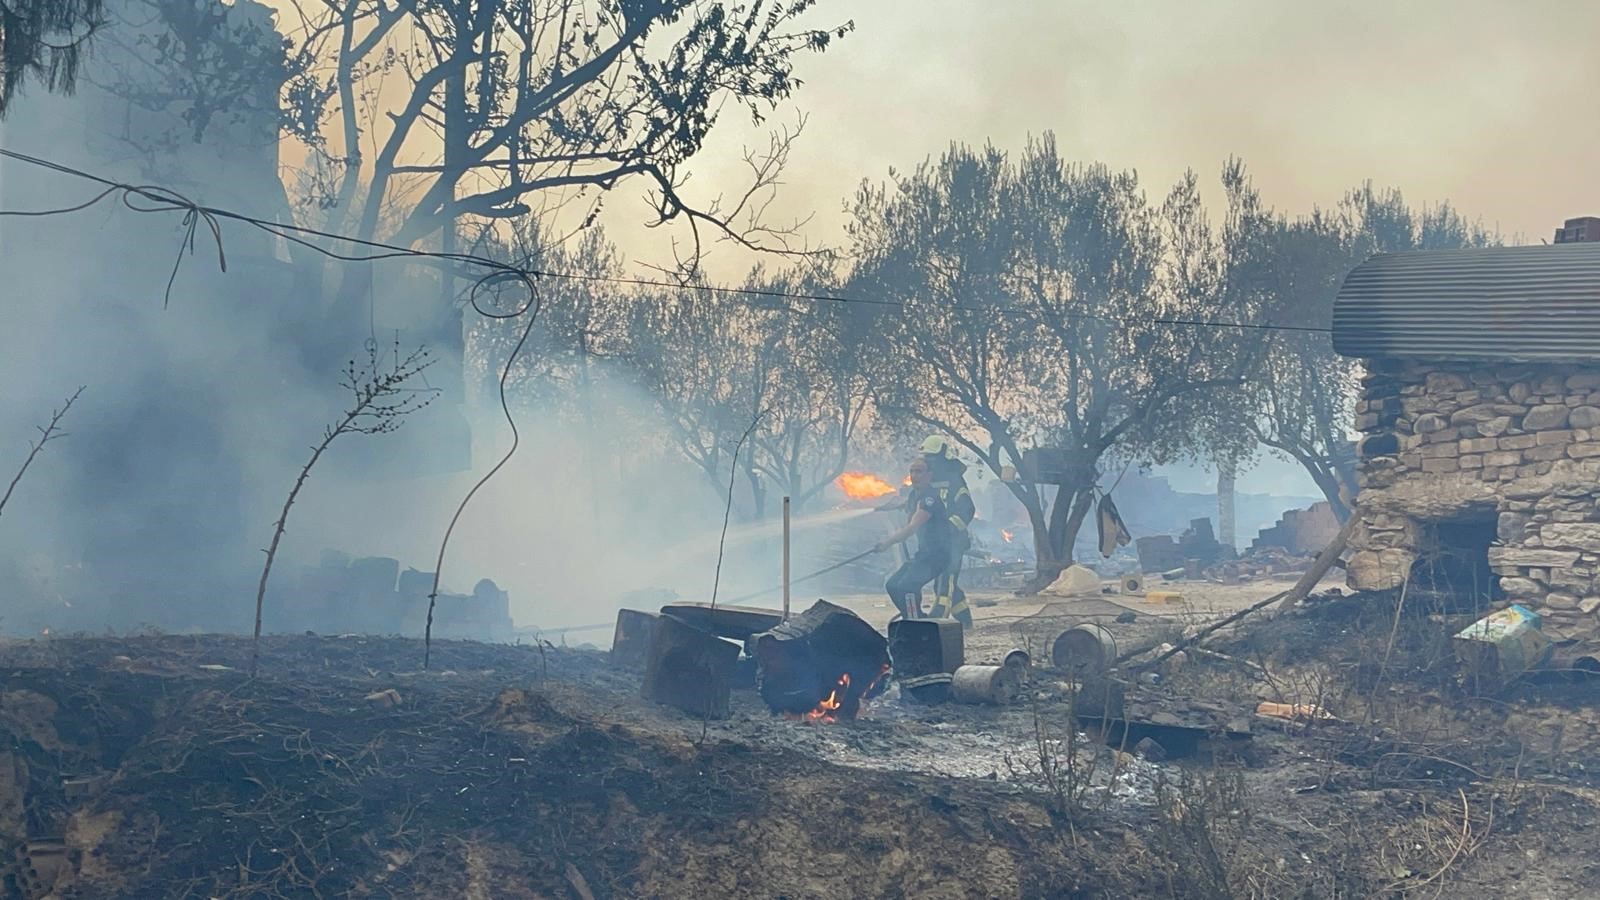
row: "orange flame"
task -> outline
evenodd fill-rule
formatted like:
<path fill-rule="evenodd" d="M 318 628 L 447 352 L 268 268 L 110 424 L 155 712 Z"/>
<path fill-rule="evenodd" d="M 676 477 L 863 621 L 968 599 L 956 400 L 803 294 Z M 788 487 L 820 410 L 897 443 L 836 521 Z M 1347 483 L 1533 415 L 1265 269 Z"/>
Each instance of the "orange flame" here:
<path fill-rule="evenodd" d="M 840 677 L 837 687 L 829 693 L 828 697 L 821 701 L 816 708 L 803 715 L 803 720 L 808 722 L 819 721 L 826 723 L 833 723 L 837 721 L 835 714 L 842 704 L 840 697 L 840 691 L 848 689 L 851 680 L 848 673 L 844 673 Z"/>
<path fill-rule="evenodd" d="M 868 500 L 894 493 L 895 489 L 889 484 L 876 476 L 863 472 L 846 472 L 839 476 L 835 482 L 849 498 L 859 500 Z"/>
<path fill-rule="evenodd" d="M 838 721 L 838 712 L 843 704 L 843 698 L 852 683 L 851 675 L 847 672 L 840 675 L 835 687 L 829 693 L 813 710 L 801 715 L 785 713 L 785 718 L 798 721 L 832 724 Z M 860 695 L 861 699 L 871 696 L 878 685 L 892 670 L 890 665 L 885 664 Z"/>
<path fill-rule="evenodd" d="M 1001 534 L 1005 542 L 1012 542 L 1014 538 L 1014 533 L 1009 530 L 1002 530 Z"/>

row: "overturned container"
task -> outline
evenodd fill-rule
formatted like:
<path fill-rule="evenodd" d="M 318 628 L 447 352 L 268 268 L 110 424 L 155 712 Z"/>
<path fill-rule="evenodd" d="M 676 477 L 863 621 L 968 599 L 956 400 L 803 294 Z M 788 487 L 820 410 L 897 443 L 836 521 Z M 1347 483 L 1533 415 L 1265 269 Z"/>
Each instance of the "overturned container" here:
<path fill-rule="evenodd" d="M 952 619 L 901 619 L 888 624 L 888 650 L 896 677 L 900 680 L 938 673 L 952 673 L 964 663 L 964 640 L 962 624 Z"/>
<path fill-rule="evenodd" d="M 950 697 L 958 702 L 972 704 L 1006 704 L 1015 698 L 1020 689 L 1020 679 L 1015 669 L 1004 666 L 972 665 L 958 667 L 950 678 Z"/>
<path fill-rule="evenodd" d="M 1031 656 L 1026 649 L 1016 648 L 1008 652 L 1003 660 L 1003 665 L 1014 670 L 1025 677 L 1031 666 Z"/>
<path fill-rule="evenodd" d="M 1054 640 L 1051 650 L 1051 658 L 1056 668 L 1074 673 L 1097 674 L 1107 671 L 1118 658 L 1118 647 L 1116 639 L 1109 630 L 1097 624 L 1085 623 L 1065 631 Z"/>
<path fill-rule="evenodd" d="M 1538 614 L 1520 605 L 1513 605 L 1482 618 L 1455 635 L 1454 641 L 1457 659 L 1469 675 L 1478 678 L 1502 682 L 1515 679 L 1546 663 L 1552 655 L 1553 647 L 1551 640 L 1542 631 L 1542 619 Z"/>

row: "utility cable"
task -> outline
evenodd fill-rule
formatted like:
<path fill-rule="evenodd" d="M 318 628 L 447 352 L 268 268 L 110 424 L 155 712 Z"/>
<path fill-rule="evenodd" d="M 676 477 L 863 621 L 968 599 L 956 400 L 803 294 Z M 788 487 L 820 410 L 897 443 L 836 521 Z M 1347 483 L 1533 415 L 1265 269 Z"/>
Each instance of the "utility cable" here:
<path fill-rule="evenodd" d="M 355 263 L 406 257 L 473 264 L 507 274 L 638 287 L 807 302 L 906 309 L 905 300 L 704 284 L 690 284 L 646 278 L 594 275 L 527 268 L 473 254 L 420 250 L 289 223 L 282 223 L 226 209 L 199 204 L 168 188 L 122 183 L 46 159 L 0 148 L 0 156 L 100 184 L 105 190 L 89 200 L 73 206 L 47 210 L 0 211 L 0 216 L 47 216 L 82 211 L 119 192 L 126 207 L 138 212 L 184 211 L 185 243 L 192 254 L 197 225 L 203 220 L 214 235 L 224 272 L 226 267 L 221 255 L 220 219 L 241 222 L 334 259 Z M 1062 318 L 1126 325 L 1137 324 L 1324 334 L 1333 331 L 1329 327 L 1168 317 L 1131 318 L 1084 312 L 1059 312 Z M 1009 306 L 984 307 L 958 303 L 942 307 L 950 310 L 997 316 L 1031 313 L 1025 308 Z M 313 242 L 312 238 L 343 243 L 371 251 L 366 253 L 343 253 Z"/>

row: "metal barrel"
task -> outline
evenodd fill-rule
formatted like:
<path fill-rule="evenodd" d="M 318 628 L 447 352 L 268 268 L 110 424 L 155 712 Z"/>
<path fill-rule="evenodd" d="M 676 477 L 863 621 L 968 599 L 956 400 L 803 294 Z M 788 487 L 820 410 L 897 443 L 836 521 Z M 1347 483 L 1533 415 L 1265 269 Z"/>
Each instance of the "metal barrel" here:
<path fill-rule="evenodd" d="M 959 702 L 973 704 L 1006 704 L 1013 698 L 1017 689 L 1017 680 L 1014 672 L 1002 666 L 973 665 L 960 667 L 953 673 L 950 688 L 952 698 Z"/>
<path fill-rule="evenodd" d="M 1056 638 L 1052 645 L 1052 661 L 1058 669 L 1083 673 L 1098 674 L 1107 671 L 1119 657 L 1116 639 L 1109 630 L 1097 624 L 1084 623 L 1064 632 Z"/>

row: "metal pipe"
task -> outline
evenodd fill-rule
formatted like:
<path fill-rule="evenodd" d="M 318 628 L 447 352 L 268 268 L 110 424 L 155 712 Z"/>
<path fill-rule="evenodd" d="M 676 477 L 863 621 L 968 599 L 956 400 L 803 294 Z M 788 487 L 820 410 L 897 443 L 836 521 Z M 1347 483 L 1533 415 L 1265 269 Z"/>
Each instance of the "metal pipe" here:
<path fill-rule="evenodd" d="M 790 549 L 791 521 L 791 499 L 788 495 L 783 500 L 782 511 L 783 519 L 782 542 L 782 604 L 783 618 L 786 622 L 790 615 L 790 571 L 791 553 Z"/>

